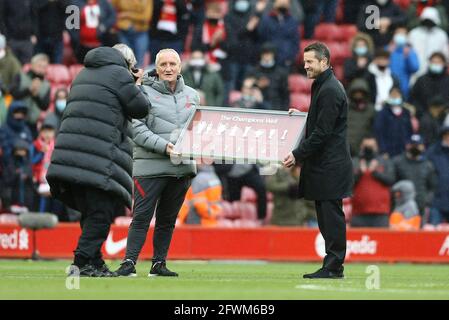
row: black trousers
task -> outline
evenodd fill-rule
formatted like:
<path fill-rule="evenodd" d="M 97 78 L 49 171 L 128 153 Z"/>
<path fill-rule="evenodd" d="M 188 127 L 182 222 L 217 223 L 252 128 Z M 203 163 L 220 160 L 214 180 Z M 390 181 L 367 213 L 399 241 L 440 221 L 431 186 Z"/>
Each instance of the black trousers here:
<path fill-rule="evenodd" d="M 323 201 L 315 201 L 317 214 L 317 217 L 319 229 L 325 241 L 325 245 L 326 255 L 323 262 L 323 267 L 332 270 L 339 270 L 342 266 L 344 262 L 346 253 L 346 228 L 345 217 L 342 206 L 342 200 L 325 200 Z"/>
<path fill-rule="evenodd" d="M 126 254 L 126 258 L 136 262 L 147 237 L 147 233 L 154 214 L 156 214 L 156 222 L 153 237 L 153 262 L 158 261 L 165 261 L 167 256 L 173 233 L 178 213 L 184 201 L 186 193 L 191 183 L 191 178 L 187 177 L 178 178 L 174 177 L 157 177 L 155 178 L 134 178 L 134 198 L 133 219 L 129 229 Z"/>
<path fill-rule="evenodd" d="M 263 219 L 266 217 L 267 207 L 267 201 L 265 181 L 263 179 L 260 175 L 257 168 L 255 166 L 250 172 L 241 177 L 237 178 L 227 177 L 228 182 L 229 194 L 229 199 L 231 202 L 240 200 L 242 187 L 246 186 L 253 189 L 257 195 L 257 211 L 258 219 Z"/>
<path fill-rule="evenodd" d="M 77 208 L 82 213 L 80 223 L 82 232 L 78 242 L 78 246 L 74 252 L 75 256 L 75 260 L 74 264 L 80 267 L 88 263 L 98 266 L 103 264 L 101 248 L 109 233 L 111 223 L 117 212 L 121 212 L 124 205 L 121 199 L 112 194 L 96 188 L 84 187 L 72 188 L 72 192 Z"/>

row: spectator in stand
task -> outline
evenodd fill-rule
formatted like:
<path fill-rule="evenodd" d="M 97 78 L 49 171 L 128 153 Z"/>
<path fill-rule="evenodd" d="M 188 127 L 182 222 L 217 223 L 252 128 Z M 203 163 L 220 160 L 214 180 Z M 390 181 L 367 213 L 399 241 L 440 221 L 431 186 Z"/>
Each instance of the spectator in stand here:
<path fill-rule="evenodd" d="M 26 119 L 29 108 L 25 102 L 19 100 L 15 100 L 10 106 L 8 110 L 7 120 L 2 128 L 4 133 L 4 140 L 1 142 L 3 150 L 4 160 L 7 164 L 12 159 L 13 155 L 13 150 L 15 141 L 20 139 L 25 141 L 31 146 L 33 140 L 31 132 L 29 128 L 26 123 Z"/>
<path fill-rule="evenodd" d="M 72 0 L 73 4 L 79 7 L 80 11 L 80 30 L 75 29 L 70 30 L 72 43 L 78 62 L 82 64 L 88 51 L 103 45 L 113 45 L 111 38 L 111 30 L 116 22 L 116 14 L 114 9 L 108 0 Z"/>
<path fill-rule="evenodd" d="M 70 4 L 70 0 L 38 0 L 36 5 L 38 26 L 37 46 L 34 50 L 38 53 L 44 53 L 49 56 L 51 63 L 57 64 L 61 64 L 63 60 L 63 51 L 64 47 L 63 40 L 63 32 L 65 29 L 65 24 L 67 16 L 65 10 Z"/>
<path fill-rule="evenodd" d="M 269 14 L 264 14 L 258 26 L 258 31 L 260 42 L 261 43 L 271 42 L 277 49 L 276 62 L 281 66 L 289 68 L 293 65 L 299 50 L 299 22 L 290 13 L 290 0 L 274 0 L 273 9 Z"/>
<path fill-rule="evenodd" d="M 185 84 L 195 89 L 200 90 L 205 94 L 205 104 L 209 106 L 223 106 L 224 96 L 224 85 L 220 73 L 214 70 L 209 64 L 203 51 L 199 49 L 194 49 L 192 52 L 186 68 L 183 70 L 183 76 Z"/>
<path fill-rule="evenodd" d="M 195 31 L 192 42 L 192 46 L 197 48 L 202 47 L 206 48 L 206 53 L 209 63 L 216 64 L 222 65 L 222 61 L 227 58 L 227 50 L 225 47 L 225 41 L 227 37 L 223 13 L 220 4 L 217 2 L 211 2 L 206 7 L 206 18 L 202 26 Z"/>
<path fill-rule="evenodd" d="M 369 72 L 373 74 L 375 83 L 371 83 L 370 87 L 376 86 L 375 109 L 376 111 L 380 111 L 383 105 L 389 97 L 390 91 L 393 87 L 399 87 L 399 81 L 392 73 L 390 67 L 390 54 L 387 50 L 379 49 L 376 53 L 373 61 L 368 68 Z M 368 80 L 372 81 L 373 77 Z"/>
<path fill-rule="evenodd" d="M 351 227 L 389 227 L 388 216 L 391 209 L 390 187 L 394 184 L 394 168 L 390 160 L 383 158 L 378 152 L 378 146 L 376 140 L 373 136 L 366 136 L 363 140 L 360 146 L 360 156 L 353 159 L 353 163 L 355 182 L 352 201 L 353 209 L 353 214 L 351 220 Z"/>
<path fill-rule="evenodd" d="M 392 187 L 392 191 L 394 196 L 395 206 L 392 213 L 390 217 L 390 228 L 394 230 L 406 231 L 409 230 L 419 230 L 421 225 L 422 218 L 421 218 L 417 204 L 415 200 L 415 196 L 416 194 L 414 185 L 411 181 L 403 180 L 398 182 Z"/>
<path fill-rule="evenodd" d="M 3 142 L 5 139 L 5 134 L 3 129 L 1 125 L 0 126 L 0 213 L 4 211 L 5 209 L 5 204 L 6 206 L 5 200 L 8 201 L 7 197 L 8 195 L 8 191 L 5 182 L 6 177 L 5 172 L 5 162 L 3 150 Z"/>
<path fill-rule="evenodd" d="M 344 22 L 350 24 L 357 24 L 357 22 L 359 15 L 360 9 L 363 8 L 367 0 L 344 0 L 344 4 L 343 8 L 344 12 Z"/>
<path fill-rule="evenodd" d="M 58 89 L 57 89 L 54 96 L 54 111 L 47 114 L 47 115 L 44 120 L 44 122 L 48 122 L 56 124 L 55 125 L 56 134 L 58 133 L 60 125 L 62 118 L 62 116 L 67 104 L 68 94 L 69 94 L 67 88 L 63 87 Z"/>
<path fill-rule="evenodd" d="M 259 65 L 248 72 L 257 79 L 257 86 L 262 91 L 265 103 L 269 105 L 269 109 L 274 110 L 282 110 L 287 111 L 289 108 L 290 98 L 289 100 L 288 77 L 288 70 L 277 62 L 276 57 L 276 47 L 269 43 L 267 43 L 262 46 L 260 57 Z"/>
<path fill-rule="evenodd" d="M 233 107 L 241 108 L 254 109 L 268 109 L 269 105 L 267 105 L 264 101 L 263 95 L 261 91 L 258 87 L 256 83 L 256 79 L 253 77 L 247 77 L 244 81 L 242 86 L 241 95 L 240 99 L 239 99 L 233 103 Z"/>
<path fill-rule="evenodd" d="M 24 0 L 2 0 L 0 3 L 0 33 L 6 36 L 9 46 L 14 54 L 23 65 L 29 63 L 33 55 L 34 50 L 34 46 L 37 42 L 36 32 L 38 31 L 37 22 L 36 5 L 38 1 Z"/>
<path fill-rule="evenodd" d="M 392 74 L 399 80 L 403 96 L 407 100 L 409 91 L 409 84 L 411 76 L 419 70 L 419 59 L 414 49 L 408 42 L 408 32 L 406 27 L 400 25 L 395 28 L 393 39 L 388 46 L 388 50 L 391 54 L 390 59 L 390 66 Z"/>
<path fill-rule="evenodd" d="M 323 23 L 334 23 L 335 21 L 337 8 L 339 0 L 301 0 L 302 5 L 304 9 L 305 14 L 304 27 L 304 39 L 312 39 L 314 36 L 315 27 L 320 23 L 321 17 L 323 14 Z"/>
<path fill-rule="evenodd" d="M 9 93 L 10 87 L 14 79 L 21 71 L 21 65 L 17 58 L 16 58 L 12 52 L 7 46 L 6 40 L 5 36 L 0 34 L 0 80 L 2 83 L 1 89 L 2 88 L 4 93 Z"/>
<path fill-rule="evenodd" d="M 350 145 L 352 155 L 358 155 L 360 150 L 359 150 L 363 137 L 372 135 L 373 125 L 375 114 L 374 105 L 370 100 L 370 93 L 367 82 L 363 79 L 356 79 L 349 85 L 348 94 L 349 101 L 348 118 L 348 141 Z"/>
<path fill-rule="evenodd" d="M 373 5 L 372 0 L 364 5 L 359 12 L 358 20 L 357 24 L 360 31 L 368 33 L 372 37 L 376 47 L 383 47 L 389 44 L 392 37 L 392 32 L 396 25 L 406 24 L 406 15 L 398 5 L 392 0 L 376 0 L 374 4 L 380 9 L 380 19 L 369 19 L 368 16 L 372 14 L 372 10 L 366 10 L 367 7 Z M 378 24 L 373 27 L 368 23 L 371 21 Z"/>
<path fill-rule="evenodd" d="M 226 87 L 225 94 L 227 95 L 234 90 L 240 90 L 243 82 L 244 77 L 250 66 L 257 64 L 257 53 L 259 49 L 257 27 L 263 12 L 267 5 L 267 1 L 258 1 L 252 14 L 251 1 L 247 0 L 231 0 L 229 13 L 225 17 L 225 27 L 227 36 L 225 41 L 228 55 L 229 79 L 226 83 Z M 229 102 L 225 101 L 226 106 Z"/>
<path fill-rule="evenodd" d="M 376 97 L 376 82 L 373 74 L 367 70 L 372 60 L 374 53 L 374 44 L 371 37 L 367 34 L 363 33 L 358 33 L 352 40 L 351 44 L 352 52 L 352 57 L 345 60 L 344 63 L 344 81 L 347 85 L 357 78 L 361 78 L 366 80 L 370 89 L 370 99 L 374 104 Z"/>
<path fill-rule="evenodd" d="M 430 212 L 430 216 L 429 223 L 436 225 L 443 222 L 449 222 L 449 144 L 449 125 L 444 125 L 441 130 L 441 139 L 439 140 L 429 148 L 426 154 L 427 157 L 433 164 L 437 173 L 438 180 L 434 200 Z"/>
<path fill-rule="evenodd" d="M 49 83 L 46 78 L 46 74 L 49 62 L 48 56 L 44 54 L 36 54 L 31 61 L 31 67 L 29 71 L 23 74 L 23 72 L 16 76 L 11 86 L 11 93 L 14 98 L 22 100 L 26 103 L 28 107 L 27 122 L 33 134 L 33 138 L 37 136 L 37 129 L 36 125 L 42 111 L 46 111 L 48 109 L 50 102 L 50 96 L 51 88 Z"/>
<path fill-rule="evenodd" d="M 316 219 L 314 202 L 297 198 L 300 172 L 300 166 L 295 166 L 290 169 L 280 168 L 279 167 L 275 175 L 268 176 L 266 182 L 267 190 L 273 193 L 274 205 L 273 215 L 270 223 L 274 225 L 285 226 L 305 226 L 303 225 L 314 226 L 317 224 Z"/>
<path fill-rule="evenodd" d="M 222 187 L 221 182 L 215 172 L 213 167 L 208 165 L 198 165 L 198 173 L 196 177 L 192 179 L 192 184 L 187 192 L 185 200 L 178 214 L 178 223 L 198 225 L 210 227 L 217 226 L 218 219 L 222 213 L 222 208 L 220 204 L 222 200 Z"/>
<path fill-rule="evenodd" d="M 304 21 L 305 15 L 304 10 L 302 4 L 300 0 L 295 0 L 290 2 L 290 12 L 291 14 L 297 21 L 302 23 Z M 263 10 L 263 14 L 268 13 L 270 13 L 273 9 L 275 1 L 273 0 L 250 0 L 253 5 L 253 7 L 256 7 L 257 3 L 264 2 L 265 2 L 265 9 Z"/>
<path fill-rule="evenodd" d="M 440 26 L 442 29 L 447 31 L 449 26 L 449 21 L 446 10 L 441 0 L 412 0 L 408 7 L 407 12 L 407 28 L 410 30 L 420 25 L 420 17 L 424 9 L 428 7 L 434 7 L 438 12 L 441 22 Z"/>
<path fill-rule="evenodd" d="M 411 138 L 409 142 L 406 146 L 406 151 L 402 154 L 394 158 L 393 161 L 395 168 L 395 181 L 398 182 L 402 180 L 409 180 L 413 182 L 416 192 L 416 200 L 421 217 L 427 216 L 425 214 L 432 203 L 436 186 L 436 179 L 437 179 L 434 168 L 431 162 L 424 157 L 425 147 L 423 138 L 419 135 L 415 134 Z"/>
<path fill-rule="evenodd" d="M 17 213 L 32 211 L 34 210 L 34 200 L 35 192 L 33 180 L 32 167 L 30 157 L 30 143 L 26 140 L 24 140 L 20 139 L 15 140 L 12 151 L 12 158 L 8 163 L 5 170 L 6 186 L 10 191 L 10 201 L 11 205 L 10 210 Z"/>
<path fill-rule="evenodd" d="M 427 7 L 423 11 L 420 17 L 421 25 L 411 30 L 409 34 L 409 42 L 416 52 L 419 58 L 420 67 L 417 76 L 424 74 L 428 70 L 429 64 L 428 66 L 429 57 L 436 52 L 440 52 L 444 55 L 446 59 L 449 57 L 449 41 L 447 33 L 440 27 L 441 21 L 437 8 Z"/>
<path fill-rule="evenodd" d="M 4 96 L 5 94 L 5 90 L 2 83 L 1 76 L 0 79 L 0 127 L 6 122 L 7 116 L 7 109 L 5 100 Z M 0 143 L 1 145 L 1 141 Z"/>
<path fill-rule="evenodd" d="M 390 95 L 382 110 L 376 114 L 374 125 L 374 130 L 379 146 L 381 154 L 387 155 L 391 158 L 404 152 L 406 143 L 409 141 L 413 133 L 410 113 L 403 105 L 403 101 L 401 91 L 399 87 L 393 87 L 390 91 Z"/>
<path fill-rule="evenodd" d="M 129 46 L 134 52 L 136 56 L 138 67 L 144 67 L 144 58 L 149 49 L 149 45 L 150 41 L 148 32 L 150 28 L 150 24 L 153 13 L 153 0 L 137 0 L 132 1 L 126 0 L 112 0 L 111 2 L 115 9 L 117 14 L 117 27 L 119 31 L 119 41 Z"/>
<path fill-rule="evenodd" d="M 266 216 L 267 206 L 267 199 L 265 182 L 259 172 L 259 169 L 257 165 L 245 164 L 238 164 L 230 165 L 225 164 L 221 165 L 216 165 L 215 170 L 222 180 L 224 180 L 223 184 L 226 188 L 225 193 L 231 202 L 240 200 L 243 186 L 247 186 L 255 191 L 257 195 L 257 215 L 261 224 L 264 224 L 264 220 Z"/>
<path fill-rule="evenodd" d="M 432 98 L 440 95 L 444 101 L 449 101 L 449 75 L 447 74 L 446 57 L 441 52 L 434 52 L 429 59 L 428 69 L 427 73 L 419 77 L 410 91 L 410 102 L 416 107 L 418 118 L 421 118 L 428 110 L 429 103 Z"/>
<path fill-rule="evenodd" d="M 184 51 L 184 44 L 188 31 L 190 17 L 189 17 L 187 5 L 184 0 L 153 0 L 153 16 L 151 20 L 150 35 L 151 42 L 150 45 L 151 57 L 154 63 L 155 56 L 161 49 L 168 48 L 172 48 L 180 54 Z"/>
<path fill-rule="evenodd" d="M 423 114 L 420 121 L 419 132 L 423 136 L 425 145 L 429 146 L 433 144 L 437 141 L 439 137 L 440 129 L 443 125 L 446 118 L 449 114 L 448 102 L 444 100 L 441 96 L 434 96 L 430 101 L 428 111 Z"/>

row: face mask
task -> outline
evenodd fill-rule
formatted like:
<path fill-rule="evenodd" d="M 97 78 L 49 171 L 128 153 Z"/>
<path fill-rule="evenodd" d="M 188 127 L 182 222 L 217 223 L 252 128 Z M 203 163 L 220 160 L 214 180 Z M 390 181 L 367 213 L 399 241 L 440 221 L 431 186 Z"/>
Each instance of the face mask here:
<path fill-rule="evenodd" d="M 285 16 L 288 12 L 288 8 L 286 7 L 279 7 L 276 9 L 280 12 L 279 13 Z"/>
<path fill-rule="evenodd" d="M 420 155 L 421 155 L 422 152 L 421 151 L 417 146 L 414 146 L 409 149 L 410 154 L 414 157 L 416 157 Z"/>
<path fill-rule="evenodd" d="M 407 36 L 404 34 L 396 34 L 394 37 L 394 41 L 397 46 L 402 47 L 406 45 L 407 41 Z"/>
<path fill-rule="evenodd" d="M 214 25 L 218 24 L 219 19 L 215 18 L 208 18 L 208 20 L 207 18 L 208 22 Z"/>
<path fill-rule="evenodd" d="M 389 98 L 388 101 L 389 104 L 393 106 L 400 106 L 402 103 L 402 98 Z"/>
<path fill-rule="evenodd" d="M 389 0 L 377 0 L 377 2 L 380 6 L 384 6 Z"/>
<path fill-rule="evenodd" d="M 7 52 L 3 49 L 1 49 L 0 52 L 0 59 L 3 59 L 5 57 L 6 53 Z"/>
<path fill-rule="evenodd" d="M 189 65 L 194 68 L 201 68 L 205 66 L 205 61 L 204 59 L 198 58 L 199 59 L 194 59 L 190 60 Z"/>
<path fill-rule="evenodd" d="M 375 157 L 375 153 L 373 148 L 369 147 L 365 147 L 362 152 L 362 158 L 363 158 L 369 161 L 373 159 Z"/>
<path fill-rule="evenodd" d="M 237 12 L 247 12 L 250 7 L 250 5 L 249 1 L 243 0 L 238 0 L 237 2 L 236 0 L 234 7 Z"/>
<path fill-rule="evenodd" d="M 251 102 L 255 101 L 255 97 L 254 97 L 251 95 L 242 95 L 242 99 L 245 101 L 247 101 Z"/>
<path fill-rule="evenodd" d="M 55 104 L 56 109 L 60 112 L 62 113 L 66 106 L 66 100 L 57 100 Z"/>
<path fill-rule="evenodd" d="M 431 63 L 429 66 L 429 71 L 433 74 L 442 74 L 444 70 L 444 65 L 437 64 Z"/>
<path fill-rule="evenodd" d="M 378 69 L 382 72 L 384 72 L 387 68 L 387 66 L 379 65 L 377 65 Z"/>
<path fill-rule="evenodd" d="M 433 22 L 433 21 L 429 19 L 426 19 L 421 22 L 421 25 L 429 29 L 430 29 L 436 26 L 435 22 Z"/>
<path fill-rule="evenodd" d="M 260 64 L 263 68 L 271 68 L 275 65 L 275 61 L 273 60 L 269 61 L 261 61 Z"/>
<path fill-rule="evenodd" d="M 354 48 L 354 51 L 357 56 L 365 56 L 368 52 L 368 48 L 366 47 L 358 47 Z"/>

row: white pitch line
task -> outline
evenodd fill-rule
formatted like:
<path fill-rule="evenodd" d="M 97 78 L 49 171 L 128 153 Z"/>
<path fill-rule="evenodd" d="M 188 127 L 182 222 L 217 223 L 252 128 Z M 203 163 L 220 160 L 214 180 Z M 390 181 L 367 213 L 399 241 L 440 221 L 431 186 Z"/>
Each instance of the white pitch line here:
<path fill-rule="evenodd" d="M 307 290 L 322 291 L 326 291 L 349 292 L 353 292 L 376 293 L 394 293 L 417 294 L 436 294 L 447 295 L 449 298 L 449 291 L 435 290 L 420 290 L 398 289 L 386 289 L 372 290 L 357 288 L 346 287 L 338 288 L 330 286 L 314 285 L 304 284 L 306 285 L 298 285 L 294 287 L 297 289 Z"/>

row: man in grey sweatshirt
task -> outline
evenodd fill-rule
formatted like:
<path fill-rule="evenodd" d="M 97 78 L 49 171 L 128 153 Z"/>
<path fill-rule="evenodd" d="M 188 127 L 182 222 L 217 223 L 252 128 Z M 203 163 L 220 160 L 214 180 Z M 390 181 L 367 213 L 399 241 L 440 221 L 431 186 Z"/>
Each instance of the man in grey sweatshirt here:
<path fill-rule="evenodd" d="M 135 264 L 146 239 L 149 226 L 154 214 L 157 216 L 153 238 L 153 254 L 152 265 L 149 276 L 177 276 L 177 273 L 168 270 L 166 266 L 166 259 L 179 210 L 182 205 L 187 191 L 191 183 L 191 178 L 196 175 L 196 166 L 194 162 L 185 162 L 171 161 L 171 157 L 177 155 L 174 149 L 174 145 L 181 131 L 195 107 L 199 105 L 199 95 L 195 90 L 185 85 L 181 73 L 181 61 L 179 55 L 172 49 L 163 49 L 157 54 L 155 62 L 156 70 L 145 75 L 142 83 L 145 92 L 152 105 L 147 118 L 133 121 L 132 132 L 135 145 L 133 155 L 134 204 L 133 209 L 133 220 L 129 229 L 126 256 L 117 272 L 121 276 L 136 276 Z"/>

